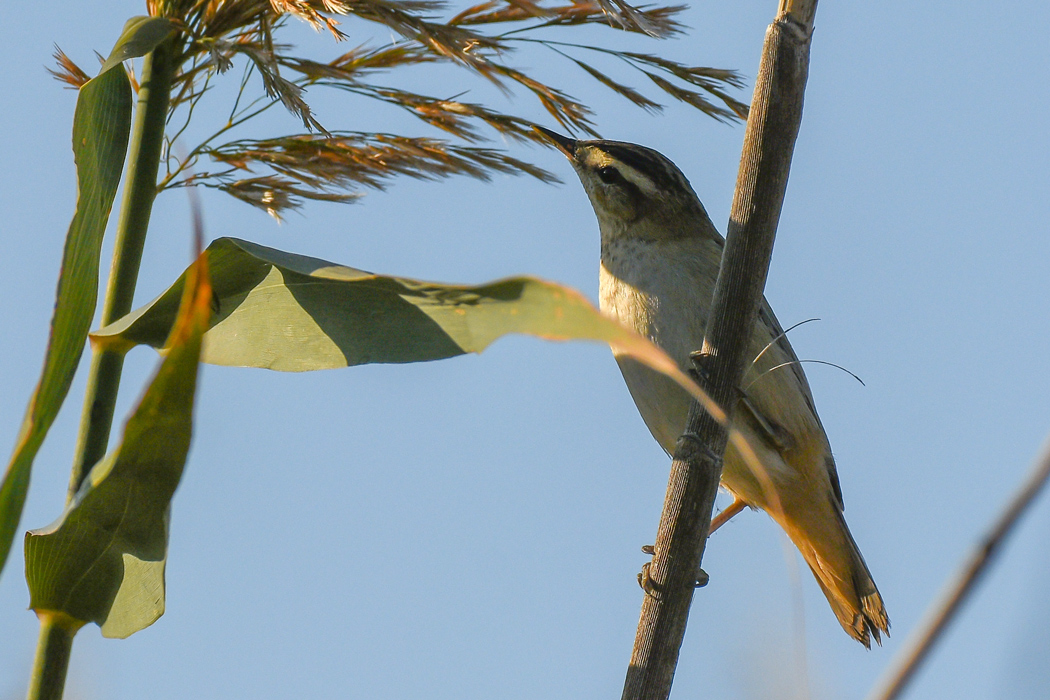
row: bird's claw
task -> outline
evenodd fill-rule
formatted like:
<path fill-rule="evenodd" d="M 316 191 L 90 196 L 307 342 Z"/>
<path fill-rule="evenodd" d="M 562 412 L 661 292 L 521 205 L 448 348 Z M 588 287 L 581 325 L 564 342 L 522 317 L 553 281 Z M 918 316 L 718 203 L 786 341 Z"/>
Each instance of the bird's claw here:
<path fill-rule="evenodd" d="M 637 575 L 637 580 L 640 587 L 649 595 L 656 598 L 661 589 L 660 585 L 655 582 L 650 575 L 650 569 L 652 562 L 648 562 L 643 565 L 641 570 Z M 698 573 L 695 583 L 695 588 L 705 587 L 709 582 L 709 575 L 701 568 Z M 644 545 L 641 549 L 642 552 L 651 556 L 655 556 L 655 545 Z"/>
<path fill-rule="evenodd" d="M 699 383 L 704 384 L 710 379 L 710 373 L 709 369 L 710 363 L 714 355 L 701 350 L 697 350 L 690 353 L 689 356 L 692 361 L 692 365 L 689 370 L 691 377 Z"/>
<path fill-rule="evenodd" d="M 637 580 L 639 585 L 648 596 L 658 599 L 661 592 L 661 586 L 651 578 L 650 573 L 651 561 L 643 564 L 641 571 L 637 575 Z"/>

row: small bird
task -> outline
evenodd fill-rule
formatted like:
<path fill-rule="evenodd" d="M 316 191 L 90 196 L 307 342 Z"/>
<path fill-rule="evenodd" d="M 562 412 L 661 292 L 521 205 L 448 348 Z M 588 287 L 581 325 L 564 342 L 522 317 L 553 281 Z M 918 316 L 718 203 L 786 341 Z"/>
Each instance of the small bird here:
<path fill-rule="evenodd" d="M 881 645 L 881 634 L 889 632 L 889 621 L 879 592 L 844 519 L 842 494 L 830 444 L 816 412 L 811 392 L 802 367 L 767 301 L 763 300 L 748 349 L 752 361 L 744 376 L 738 398 L 729 415 L 758 455 L 763 469 L 753 470 L 731 444 L 726 450 L 721 484 L 735 499 L 724 513 L 737 512 L 745 506 L 763 509 L 784 529 L 809 565 L 845 632 L 869 648 L 872 636 Z M 692 367 L 689 355 L 702 346 L 724 242 L 685 176 L 668 158 L 645 146 L 606 140 L 575 140 L 545 129 L 540 129 L 569 159 L 581 181 L 596 214 L 601 234 L 600 310 L 656 343 L 686 371 Z M 615 358 L 641 415 L 657 442 L 670 454 L 685 428 L 692 397 L 670 379 L 625 356 Z"/>

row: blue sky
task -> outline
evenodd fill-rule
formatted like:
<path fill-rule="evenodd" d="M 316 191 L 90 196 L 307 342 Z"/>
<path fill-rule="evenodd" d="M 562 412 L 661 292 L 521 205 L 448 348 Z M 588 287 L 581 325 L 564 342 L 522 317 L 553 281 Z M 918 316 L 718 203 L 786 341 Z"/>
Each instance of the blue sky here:
<path fill-rule="evenodd" d="M 606 347 L 510 337 L 481 355 L 422 365 L 376 366 L 299 375 L 210 367 L 201 374 L 194 446 L 173 510 L 166 616 L 127 641 L 104 640 L 93 626 L 77 635 L 67 689 L 69 698 L 301 697 L 598 698 L 620 693 L 642 595 L 634 579 L 656 530 L 669 462 L 642 424 Z M 711 539 L 704 562 L 712 583 L 696 595 L 676 678 L 675 697 L 786 698 L 862 698 L 1025 473 L 1050 430 L 1050 274 L 1050 149 L 1046 6 L 1037 3 L 891 2 L 880 6 L 826 2 L 819 7 L 804 117 L 766 293 L 784 326 L 819 316 L 791 334 L 799 356 L 835 362 L 864 378 L 866 387 L 829 366 L 809 365 L 808 375 L 838 462 L 848 521 L 884 596 L 893 625 L 892 639 L 869 653 L 842 633 L 809 573 L 765 514 L 745 512 Z M 211 192 L 202 197 L 208 237 L 229 235 L 378 272 L 465 283 L 530 272 L 597 294 L 598 234 L 592 211 L 568 164 L 555 152 L 514 146 L 511 151 L 561 175 L 560 187 L 502 175 L 492 181 L 400 182 L 354 206 L 316 205 L 278 224 L 247 206 Z M 54 2 L 1 7 L 0 208 L 8 261 L 1 276 L 0 444 L 12 445 L 41 363 L 63 238 L 74 206 L 75 184 L 69 139 L 75 97 L 44 73 L 55 43 L 86 68 L 110 48 L 127 16 L 143 12 L 140 2 Z M 1049 683 L 1050 502 L 1041 498 L 906 696 L 916 698 L 1042 698 Z M 743 132 L 678 105 L 650 117 L 547 56 L 528 53 L 519 61 L 595 106 L 602 135 L 653 146 L 677 162 L 724 231 Z M 667 43 L 632 40 L 629 46 L 699 65 L 738 68 L 751 80 L 775 3 L 703 3 L 686 12 L 689 35 Z M 36 637 L 17 549 L 0 581 L 0 698 L 22 697 Z M 84 383 L 81 374 L 37 461 L 23 528 L 47 525 L 61 512 Z M 167 286 L 190 259 L 188 198 L 178 191 L 158 198 L 137 299 L 142 304 Z M 413 130 L 418 126 L 365 103 L 316 97 L 318 116 L 329 128 Z M 417 71 L 395 81 L 479 101 L 503 99 L 464 75 Z M 158 359 L 143 348 L 130 354 L 118 416 L 126 414 Z M 289 35 L 323 58 L 345 49 L 296 27 Z M 512 108 L 541 121 L 540 108 L 519 94 Z M 294 131 L 295 118 L 275 113 L 266 126 Z M 388 34 L 350 23 L 353 40 Z"/>

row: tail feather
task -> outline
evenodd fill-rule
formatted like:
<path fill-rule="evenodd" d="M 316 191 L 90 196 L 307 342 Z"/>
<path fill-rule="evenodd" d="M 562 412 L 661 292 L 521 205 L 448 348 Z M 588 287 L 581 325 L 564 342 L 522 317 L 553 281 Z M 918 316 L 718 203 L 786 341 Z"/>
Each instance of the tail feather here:
<path fill-rule="evenodd" d="M 814 539 L 794 523 L 785 528 L 812 571 L 841 625 L 849 635 L 869 649 L 872 637 L 881 647 L 882 634 L 889 636 L 890 624 L 881 595 L 840 511 L 832 504 L 838 526 L 833 536 Z"/>

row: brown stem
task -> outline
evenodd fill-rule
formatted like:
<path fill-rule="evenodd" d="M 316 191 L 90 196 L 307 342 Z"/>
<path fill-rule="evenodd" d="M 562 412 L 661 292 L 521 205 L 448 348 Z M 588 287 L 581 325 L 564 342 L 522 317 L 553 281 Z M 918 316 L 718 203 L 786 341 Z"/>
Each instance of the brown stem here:
<path fill-rule="evenodd" d="M 730 406 L 745 369 L 745 349 L 751 334 L 761 300 L 786 187 L 793 148 L 801 120 L 815 1 L 783 0 L 779 16 L 768 28 L 745 137 L 741 161 L 725 247 L 702 352 L 696 363 L 705 389 L 720 406 Z M 726 429 L 694 403 L 690 412 L 688 426 L 676 449 L 652 562 L 647 568 L 645 597 L 622 698 L 626 700 L 665 700 L 669 695 L 710 524 L 727 438 Z"/>
<path fill-rule="evenodd" d="M 964 565 L 947 584 L 944 591 L 931 607 L 924 620 L 906 641 L 876 687 L 869 696 L 869 700 L 893 700 L 898 697 L 970 594 L 982 574 L 986 572 L 1001 544 L 1050 478 L 1050 445 L 1049 443 L 1020 488 L 1011 499 L 990 529 L 972 551 Z"/>

